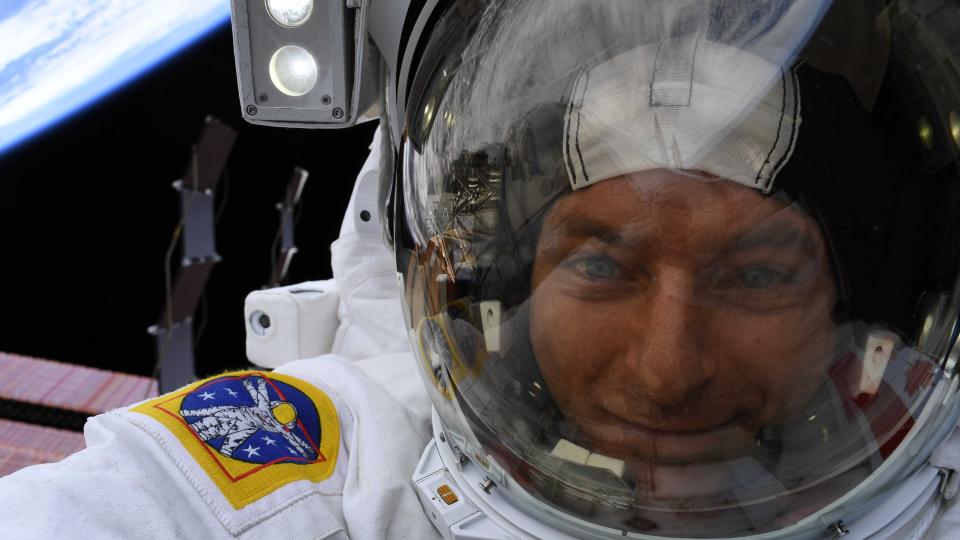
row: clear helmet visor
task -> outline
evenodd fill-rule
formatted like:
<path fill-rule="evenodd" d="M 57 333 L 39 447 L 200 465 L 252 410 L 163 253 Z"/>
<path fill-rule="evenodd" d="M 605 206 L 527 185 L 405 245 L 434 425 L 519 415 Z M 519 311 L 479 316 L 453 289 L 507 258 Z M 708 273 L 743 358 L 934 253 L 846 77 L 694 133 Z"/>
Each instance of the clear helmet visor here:
<path fill-rule="evenodd" d="M 449 436 L 528 510 L 590 534 L 725 537 L 823 528 L 817 516 L 839 504 L 851 509 L 892 488 L 927 458 L 916 451 L 937 443 L 956 419 L 952 351 L 958 307 L 958 140 L 950 123 L 960 109 L 960 81 L 956 77 L 956 11 L 932 17 L 912 2 L 505 1 L 456 3 L 440 21 L 412 87 L 397 235 L 410 331 L 429 390 Z"/>

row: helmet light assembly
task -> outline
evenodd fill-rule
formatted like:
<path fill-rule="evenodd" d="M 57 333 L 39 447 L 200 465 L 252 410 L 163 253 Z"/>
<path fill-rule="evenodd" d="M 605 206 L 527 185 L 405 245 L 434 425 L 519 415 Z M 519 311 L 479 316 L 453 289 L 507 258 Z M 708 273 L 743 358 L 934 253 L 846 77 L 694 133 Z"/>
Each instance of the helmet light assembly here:
<path fill-rule="evenodd" d="M 365 38 L 356 41 L 354 36 L 365 36 L 365 18 L 360 7 L 349 7 L 346 2 L 320 2 L 316 0 L 233 0 L 231 17 L 240 97 L 243 117 L 251 123 L 292 127 L 341 128 L 355 124 L 359 115 L 374 102 L 376 92 L 368 92 L 372 97 L 361 96 L 360 76 L 367 64 L 376 65 L 373 61 L 365 61 Z"/>

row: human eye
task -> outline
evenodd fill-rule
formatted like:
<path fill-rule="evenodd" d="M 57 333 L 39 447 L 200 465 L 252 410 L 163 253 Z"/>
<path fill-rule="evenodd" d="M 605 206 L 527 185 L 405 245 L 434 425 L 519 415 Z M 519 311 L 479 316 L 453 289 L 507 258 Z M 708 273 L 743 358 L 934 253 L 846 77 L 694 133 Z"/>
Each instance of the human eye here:
<path fill-rule="evenodd" d="M 596 248 L 588 246 L 583 246 L 567 256 L 560 265 L 575 281 L 599 284 L 620 278 L 623 273 L 620 266 L 614 257 Z"/>
<path fill-rule="evenodd" d="M 777 268 L 765 266 L 752 266 L 738 269 L 721 276 L 717 283 L 719 289 L 730 290 L 741 289 L 751 291 L 762 291 L 780 286 L 792 284 L 796 281 L 792 273 Z"/>
<path fill-rule="evenodd" d="M 712 281 L 712 287 L 717 299 L 727 304 L 751 310 L 762 311 L 776 310 L 796 305 L 802 302 L 806 288 L 802 274 L 776 265 L 758 264 L 741 266 L 718 272 Z"/>
<path fill-rule="evenodd" d="M 592 281 L 612 279 L 618 275 L 618 269 L 616 263 L 608 257 L 600 254 L 592 254 L 574 258 L 569 264 L 572 271 L 580 277 Z"/>

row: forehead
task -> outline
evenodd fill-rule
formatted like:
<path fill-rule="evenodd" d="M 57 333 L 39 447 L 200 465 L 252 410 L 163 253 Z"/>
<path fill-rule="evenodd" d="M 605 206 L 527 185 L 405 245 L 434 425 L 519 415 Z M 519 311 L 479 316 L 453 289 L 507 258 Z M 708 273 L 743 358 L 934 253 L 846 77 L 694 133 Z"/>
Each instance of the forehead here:
<path fill-rule="evenodd" d="M 679 249 L 685 247 L 707 250 L 736 243 L 748 242 L 754 235 L 819 238 L 819 227 L 802 209 L 738 184 L 699 173 L 657 169 L 606 180 L 588 188 L 571 193 L 560 199 L 547 215 L 544 233 L 561 238 L 600 238 L 612 243 L 629 242 L 648 243 L 652 241 Z"/>

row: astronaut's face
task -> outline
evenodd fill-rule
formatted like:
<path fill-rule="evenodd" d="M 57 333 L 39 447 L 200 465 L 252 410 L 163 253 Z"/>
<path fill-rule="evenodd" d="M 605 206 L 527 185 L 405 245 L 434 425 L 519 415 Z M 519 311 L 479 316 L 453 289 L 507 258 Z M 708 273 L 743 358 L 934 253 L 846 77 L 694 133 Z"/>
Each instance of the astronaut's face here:
<path fill-rule="evenodd" d="M 630 461 L 682 464 L 734 458 L 749 452 L 759 429 L 789 422 L 820 388 L 834 354 L 836 326 L 830 317 L 837 295 L 821 229 L 802 210 L 738 184 L 691 173 L 652 170 L 604 181 L 564 197 L 548 212 L 539 240 L 534 268 L 530 331 L 537 362 L 551 393 L 567 420 L 578 425 L 579 443 L 596 452 Z"/>

